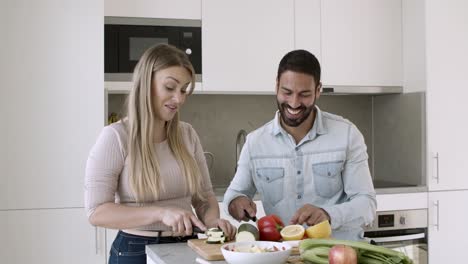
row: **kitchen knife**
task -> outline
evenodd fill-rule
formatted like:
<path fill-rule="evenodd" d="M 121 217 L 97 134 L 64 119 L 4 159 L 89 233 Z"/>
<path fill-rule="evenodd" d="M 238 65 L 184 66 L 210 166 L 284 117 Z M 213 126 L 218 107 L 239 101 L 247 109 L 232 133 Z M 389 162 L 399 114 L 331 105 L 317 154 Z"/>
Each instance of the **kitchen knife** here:
<path fill-rule="evenodd" d="M 198 227 L 194 226 L 192 229 L 194 234 L 200 233 L 201 234 L 205 234 L 205 231 L 202 230 Z"/>

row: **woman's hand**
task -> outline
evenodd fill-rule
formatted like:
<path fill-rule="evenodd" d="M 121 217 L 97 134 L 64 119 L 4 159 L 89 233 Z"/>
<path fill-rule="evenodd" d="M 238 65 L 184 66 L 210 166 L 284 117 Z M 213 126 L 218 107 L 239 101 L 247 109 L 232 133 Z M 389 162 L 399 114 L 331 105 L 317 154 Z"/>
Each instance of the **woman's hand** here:
<path fill-rule="evenodd" d="M 207 226 L 212 227 L 219 227 L 224 233 L 226 238 L 230 241 L 235 239 L 237 228 L 231 224 L 228 220 L 222 219 L 216 219 L 214 222 Z"/>
<path fill-rule="evenodd" d="M 165 207 L 159 212 L 161 220 L 160 221 L 165 225 L 172 228 L 173 236 L 189 236 L 193 235 L 193 226 L 198 226 L 201 230 L 205 231 L 206 227 L 191 211 L 187 211 L 179 208 L 171 207 Z"/>

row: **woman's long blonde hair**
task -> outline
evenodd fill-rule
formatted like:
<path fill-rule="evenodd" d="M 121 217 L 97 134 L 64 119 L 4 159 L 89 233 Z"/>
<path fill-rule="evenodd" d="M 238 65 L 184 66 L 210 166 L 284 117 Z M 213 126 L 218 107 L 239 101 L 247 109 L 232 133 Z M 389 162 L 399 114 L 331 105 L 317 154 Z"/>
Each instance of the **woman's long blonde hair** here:
<path fill-rule="evenodd" d="M 152 93 L 151 85 L 153 77 L 157 71 L 174 66 L 181 66 L 188 70 L 191 74 L 192 79 L 190 89 L 186 94 L 190 95 L 193 91 L 195 86 L 195 71 L 186 54 L 172 46 L 164 44 L 152 47 L 144 53 L 136 66 L 133 77 L 134 86 L 128 97 L 127 106 L 128 151 L 129 159 L 129 176 L 130 186 L 135 195 L 136 202 L 146 202 L 159 199 L 161 191 L 166 190 L 161 182 L 160 165 L 155 155 L 156 153 L 154 138 L 154 125 L 156 117 L 153 106 L 153 96 L 159 96 Z M 204 200 L 201 188 L 200 170 L 193 156 L 189 152 L 183 141 L 182 135 L 179 126 L 179 114 L 177 113 L 171 121 L 166 123 L 166 133 L 169 146 L 179 164 L 182 172 L 186 179 L 191 195 Z"/>

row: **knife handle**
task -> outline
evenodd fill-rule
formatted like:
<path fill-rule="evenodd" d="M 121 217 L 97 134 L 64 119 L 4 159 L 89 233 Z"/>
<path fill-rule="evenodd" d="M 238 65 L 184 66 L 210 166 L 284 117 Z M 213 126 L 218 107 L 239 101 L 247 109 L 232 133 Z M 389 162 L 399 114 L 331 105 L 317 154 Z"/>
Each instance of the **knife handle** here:
<path fill-rule="evenodd" d="M 196 225 L 195 227 L 194 225 L 193 230 L 194 235 L 196 233 L 200 233 L 204 234 L 206 232 L 202 230 L 198 227 Z"/>
<path fill-rule="evenodd" d="M 256 216 L 251 217 L 248 212 L 244 209 L 245 216 L 249 219 L 255 222 L 257 221 L 257 220 Z"/>

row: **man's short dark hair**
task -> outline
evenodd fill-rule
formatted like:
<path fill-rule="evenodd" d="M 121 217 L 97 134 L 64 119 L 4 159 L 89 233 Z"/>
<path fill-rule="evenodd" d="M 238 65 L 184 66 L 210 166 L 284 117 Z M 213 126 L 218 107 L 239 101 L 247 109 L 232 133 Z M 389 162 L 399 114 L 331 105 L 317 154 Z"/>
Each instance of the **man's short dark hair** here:
<path fill-rule="evenodd" d="M 320 82 L 321 72 L 320 64 L 317 58 L 311 53 L 305 50 L 293 50 L 295 51 L 288 52 L 281 60 L 279 64 L 277 75 L 277 80 L 278 82 L 282 73 L 289 70 L 295 72 L 301 73 L 308 74 L 313 76 L 317 86 Z"/>

